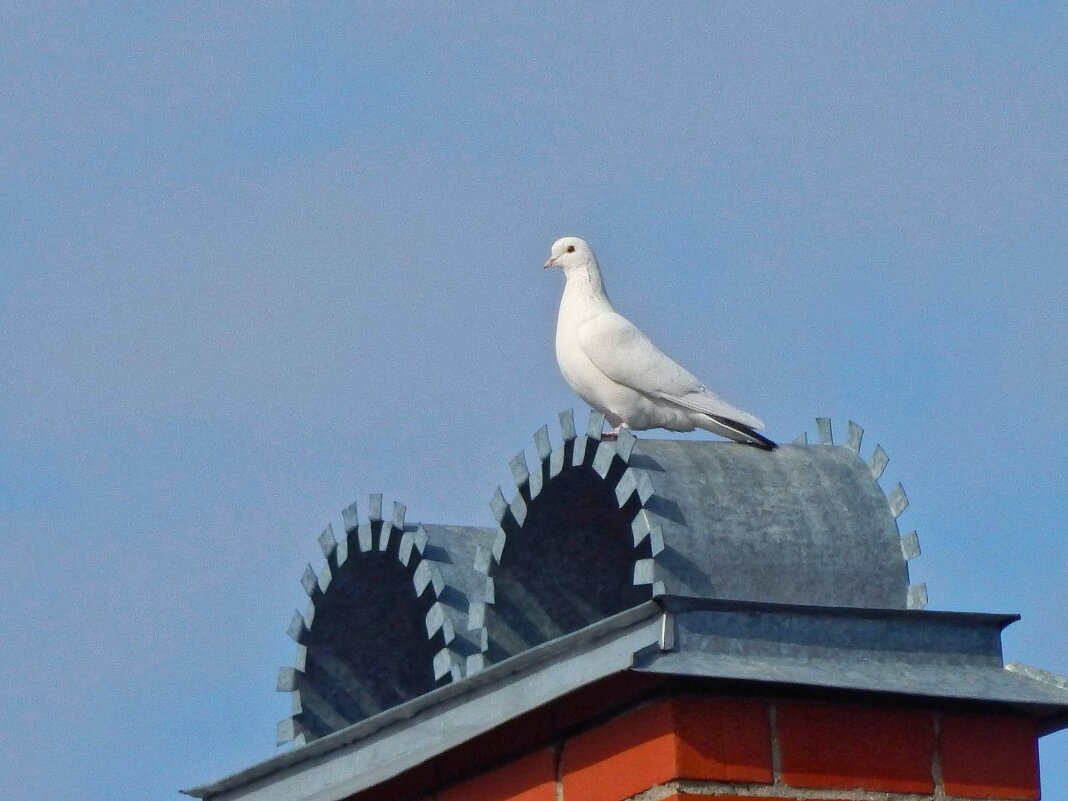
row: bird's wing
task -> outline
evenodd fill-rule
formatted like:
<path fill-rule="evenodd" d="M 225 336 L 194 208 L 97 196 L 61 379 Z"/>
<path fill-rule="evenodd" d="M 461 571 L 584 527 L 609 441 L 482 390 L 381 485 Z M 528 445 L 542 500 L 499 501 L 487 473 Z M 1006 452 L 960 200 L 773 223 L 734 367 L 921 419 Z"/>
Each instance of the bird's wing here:
<path fill-rule="evenodd" d="M 631 322 L 614 311 L 601 313 L 578 327 L 578 342 L 586 355 L 598 369 L 614 381 L 648 395 L 662 394 L 681 395 L 696 391 L 700 388 L 699 380 L 667 356 L 642 332 Z"/>
<path fill-rule="evenodd" d="M 612 311 L 603 313 L 580 325 L 578 329 L 578 341 L 585 354 L 598 369 L 614 381 L 644 394 L 661 399 L 696 412 L 737 421 L 756 429 L 765 427 L 760 420 L 727 403 L 705 388 L 698 379 L 665 354 L 635 325 L 618 313 Z"/>

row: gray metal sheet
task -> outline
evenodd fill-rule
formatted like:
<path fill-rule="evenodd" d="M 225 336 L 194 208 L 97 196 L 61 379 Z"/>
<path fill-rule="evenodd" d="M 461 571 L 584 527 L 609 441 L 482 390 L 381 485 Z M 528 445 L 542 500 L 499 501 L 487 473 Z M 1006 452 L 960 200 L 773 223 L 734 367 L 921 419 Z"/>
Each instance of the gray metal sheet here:
<path fill-rule="evenodd" d="M 656 558 L 659 577 L 669 594 L 777 602 L 905 609 L 908 578 L 896 524 L 887 500 L 865 464 L 851 451 L 842 447 L 783 445 L 771 452 L 733 443 L 638 439 L 630 459 L 630 466 L 646 472 L 656 493 L 646 508 L 660 517 L 666 550 Z"/>

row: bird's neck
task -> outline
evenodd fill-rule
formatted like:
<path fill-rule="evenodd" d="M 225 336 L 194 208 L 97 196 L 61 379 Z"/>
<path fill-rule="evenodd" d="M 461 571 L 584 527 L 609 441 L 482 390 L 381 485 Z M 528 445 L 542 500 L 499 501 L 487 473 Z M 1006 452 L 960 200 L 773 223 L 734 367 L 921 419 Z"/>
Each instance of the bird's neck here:
<path fill-rule="evenodd" d="M 572 302 L 596 309 L 598 313 L 612 308 L 611 303 L 608 299 L 598 265 L 595 260 L 582 265 L 574 267 L 567 272 L 564 293 L 564 303 Z"/>

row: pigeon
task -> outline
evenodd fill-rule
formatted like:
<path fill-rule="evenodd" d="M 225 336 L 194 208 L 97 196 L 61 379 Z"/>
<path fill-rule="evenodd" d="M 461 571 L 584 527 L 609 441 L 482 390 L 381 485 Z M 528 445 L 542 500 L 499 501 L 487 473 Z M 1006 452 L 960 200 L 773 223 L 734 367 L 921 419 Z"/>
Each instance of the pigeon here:
<path fill-rule="evenodd" d="M 553 243 L 545 268 L 562 268 L 566 281 L 558 314 L 555 348 L 560 371 L 573 390 L 616 429 L 605 437 L 616 437 L 622 428 L 637 430 L 661 428 L 682 433 L 700 428 L 735 441 L 772 451 L 778 445 L 757 432 L 765 426 L 758 418 L 732 406 L 707 389 L 698 379 L 661 351 L 642 331 L 615 310 L 607 296 L 596 255 L 586 241 L 576 237 L 564 237 Z"/>

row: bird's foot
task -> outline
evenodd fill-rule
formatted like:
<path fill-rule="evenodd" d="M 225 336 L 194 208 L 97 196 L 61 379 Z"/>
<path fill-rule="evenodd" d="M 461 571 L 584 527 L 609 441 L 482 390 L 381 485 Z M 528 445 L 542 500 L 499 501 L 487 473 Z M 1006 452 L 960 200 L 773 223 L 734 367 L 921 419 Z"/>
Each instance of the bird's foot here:
<path fill-rule="evenodd" d="M 603 433 L 601 439 L 604 441 L 614 441 L 618 440 L 619 432 L 623 428 L 622 424 L 619 426 L 615 427 L 612 431 Z"/>

